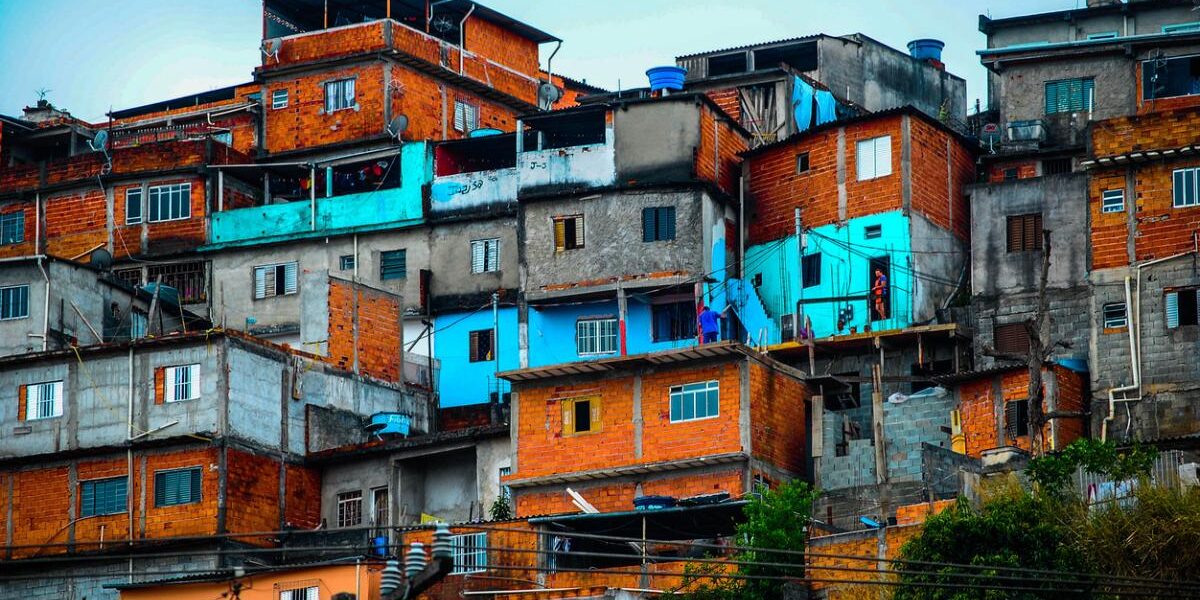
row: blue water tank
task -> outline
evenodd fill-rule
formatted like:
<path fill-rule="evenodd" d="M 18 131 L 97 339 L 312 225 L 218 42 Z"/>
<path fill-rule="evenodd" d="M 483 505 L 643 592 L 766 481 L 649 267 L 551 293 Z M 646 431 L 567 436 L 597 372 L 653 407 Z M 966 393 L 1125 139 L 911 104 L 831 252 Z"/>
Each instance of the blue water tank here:
<path fill-rule="evenodd" d="M 365 428 L 367 432 L 377 435 L 393 434 L 405 436 L 409 436 L 410 430 L 411 418 L 407 414 L 391 412 L 380 412 L 372 415 L 368 424 Z"/>
<path fill-rule="evenodd" d="M 166 302 L 177 305 L 179 304 L 179 295 L 177 289 L 166 285 L 157 286 L 156 282 L 150 282 L 140 287 L 149 294 L 154 294 L 155 288 L 158 287 L 160 299 Z"/>
<path fill-rule="evenodd" d="M 469 138 L 474 138 L 485 137 L 504 134 L 502 130 L 491 128 L 481 128 L 471 131 L 468 135 Z"/>
<path fill-rule="evenodd" d="M 675 498 L 667 496 L 652 496 L 640 496 L 635 498 L 633 502 L 636 510 L 660 510 L 677 506 L 678 502 Z"/>
<path fill-rule="evenodd" d="M 945 45 L 943 41 L 935 39 L 926 38 L 911 41 L 907 45 L 912 57 L 919 60 L 925 60 L 932 59 L 941 62 L 941 55 Z"/>
<path fill-rule="evenodd" d="M 670 65 L 672 66 L 660 66 L 647 69 L 646 74 L 649 79 L 651 92 L 657 91 L 665 89 L 672 90 L 683 90 L 685 77 L 687 72 L 686 68 Z"/>

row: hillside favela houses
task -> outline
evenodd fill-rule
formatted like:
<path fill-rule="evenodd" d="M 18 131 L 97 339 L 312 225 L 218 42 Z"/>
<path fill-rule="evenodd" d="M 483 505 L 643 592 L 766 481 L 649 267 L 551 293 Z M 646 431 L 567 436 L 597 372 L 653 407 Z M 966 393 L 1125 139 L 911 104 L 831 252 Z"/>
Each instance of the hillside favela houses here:
<path fill-rule="evenodd" d="M 1200 30 L 1191 0 L 1089 1 L 1066 11 L 978 19 L 987 103 L 968 102 L 966 80 L 942 62 L 943 41 L 922 38 L 895 49 L 876 32 L 821 32 L 819 18 L 790 38 L 732 47 L 717 40 L 647 70 L 646 81 L 609 90 L 557 70 L 570 41 L 472 0 L 267 0 L 262 3 L 259 58 L 241 83 L 79 119 L 49 95 L 0 120 L 0 598 L 361 600 L 409 597 L 414 585 L 429 598 L 657 598 L 687 589 L 689 568 L 737 569 L 730 556 L 750 503 L 797 480 L 815 488 L 804 573 L 786 583 L 794 597 L 852 597 L 837 582 L 879 576 L 929 515 L 978 492 L 979 481 L 1085 438 L 1171 449 L 1186 464 L 1200 451 L 1196 363 L 1200 166 Z M 1056 415 L 1031 431 L 1029 411 Z"/>

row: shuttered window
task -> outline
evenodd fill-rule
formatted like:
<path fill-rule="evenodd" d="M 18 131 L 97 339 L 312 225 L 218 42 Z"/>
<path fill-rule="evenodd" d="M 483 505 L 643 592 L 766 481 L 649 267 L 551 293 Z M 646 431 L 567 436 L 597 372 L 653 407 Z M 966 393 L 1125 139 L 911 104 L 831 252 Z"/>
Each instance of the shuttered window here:
<path fill-rule="evenodd" d="M 319 586 L 306 587 L 280 591 L 279 600 L 320 600 L 319 595 Z"/>
<path fill-rule="evenodd" d="M 1177 328 L 1183 326 L 1200 324 L 1200 316 L 1198 312 L 1197 289 L 1184 289 L 1166 292 L 1164 299 L 1167 328 Z"/>
<path fill-rule="evenodd" d="M 1029 432 L 1028 399 L 1012 400 L 1005 403 L 1005 425 L 1007 434 L 1010 438 L 1014 438 L 1028 435 Z"/>
<path fill-rule="evenodd" d="M 820 285 L 821 279 L 821 273 L 822 257 L 821 253 L 814 253 L 802 257 L 801 271 L 802 287 L 806 288 L 813 287 Z"/>
<path fill-rule="evenodd" d="M 569 435 L 599 431 L 601 422 L 600 417 L 600 396 L 590 396 L 562 400 L 563 435 Z"/>
<path fill-rule="evenodd" d="M 201 498 L 201 486 L 202 470 L 199 466 L 191 468 L 166 471 L 159 471 L 155 473 L 155 486 L 154 495 L 155 507 L 163 507 L 200 502 Z"/>
<path fill-rule="evenodd" d="M 21 210 L 0 215 L 0 245 L 13 244 L 24 242 L 25 211 Z"/>
<path fill-rule="evenodd" d="M 605 318 L 603 319 L 585 319 L 577 321 L 576 341 L 577 345 L 577 353 L 581 356 L 613 353 L 617 352 L 617 318 Z"/>
<path fill-rule="evenodd" d="M 570 215 L 553 217 L 555 251 L 561 251 L 582 248 L 584 247 L 584 220 L 583 215 Z"/>
<path fill-rule="evenodd" d="M 675 224 L 676 220 L 675 207 L 648 207 L 643 209 L 642 220 L 644 242 L 666 241 L 675 239 Z"/>
<path fill-rule="evenodd" d="M 1200 205 L 1200 168 L 1188 168 L 1173 171 L 1173 206 L 1177 208 L 1190 207 Z"/>
<path fill-rule="evenodd" d="M 1024 323 L 1014 323 L 1002 325 L 995 325 L 993 332 L 993 342 L 995 351 L 1012 354 L 1023 354 L 1028 352 L 1030 347 L 1030 340 L 1028 331 Z"/>
<path fill-rule="evenodd" d="M 393 280 L 406 278 L 407 271 L 406 262 L 406 250 L 403 249 L 399 250 L 380 252 L 380 280 Z"/>
<path fill-rule="evenodd" d="M 886 176 L 892 174 L 892 152 L 890 135 L 858 141 L 856 145 L 856 158 L 857 180 L 862 181 Z"/>
<path fill-rule="evenodd" d="M 173 402 L 189 400 L 199 398 L 199 364 L 167 367 L 164 371 L 164 401 Z"/>
<path fill-rule="evenodd" d="M 84 517 L 122 513 L 127 511 L 127 477 L 122 477 L 80 482 L 80 516 Z"/>
<path fill-rule="evenodd" d="M 262 299 L 270 297 L 294 294 L 297 292 L 297 262 L 291 262 L 268 265 L 254 267 L 255 286 L 254 299 Z"/>
<path fill-rule="evenodd" d="M 26 386 L 26 420 L 34 420 L 61 417 L 63 413 L 63 381 L 54 381 L 35 384 Z"/>
<path fill-rule="evenodd" d="M 1032 251 L 1042 249 L 1042 216 L 1038 214 L 1026 214 L 1024 215 L 1011 215 L 1007 217 L 1007 252 Z"/>
<path fill-rule="evenodd" d="M 454 111 L 454 130 L 461 132 L 471 132 L 478 128 L 478 107 L 462 100 L 455 100 Z"/>
<path fill-rule="evenodd" d="M 1094 78 L 1078 78 L 1045 82 L 1045 114 L 1081 111 L 1090 111 L 1093 103 L 1094 89 Z"/>
<path fill-rule="evenodd" d="M 486 362 L 494 359 L 493 330 L 489 329 L 481 330 L 471 331 L 469 335 L 469 362 Z"/>
<path fill-rule="evenodd" d="M 5 320 L 25 318 L 29 317 L 29 305 L 28 301 L 29 289 L 28 285 L 0 287 L 0 320 Z"/>
<path fill-rule="evenodd" d="M 476 274 L 491 272 L 495 272 L 499 270 L 498 260 L 500 239 L 486 239 L 484 240 L 471 240 L 471 273 Z"/>

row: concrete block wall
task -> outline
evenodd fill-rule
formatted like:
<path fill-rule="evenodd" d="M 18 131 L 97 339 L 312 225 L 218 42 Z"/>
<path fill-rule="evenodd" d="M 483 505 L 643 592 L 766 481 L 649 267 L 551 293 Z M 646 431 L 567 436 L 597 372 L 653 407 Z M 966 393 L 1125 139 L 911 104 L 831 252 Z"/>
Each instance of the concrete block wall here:
<path fill-rule="evenodd" d="M 1052 357 L 1057 358 L 1074 358 L 1087 359 L 1089 352 L 1091 326 L 1095 318 L 1091 308 L 1091 291 L 1085 284 L 1074 288 L 1048 290 L 1047 299 L 1051 340 L 1069 342 L 1070 348 L 1055 347 Z M 997 364 L 996 359 L 983 353 L 985 348 L 994 347 L 994 330 L 996 326 L 1021 322 L 1031 318 L 1036 314 L 1038 298 L 1036 291 L 1019 293 L 1008 293 L 1001 297 L 974 297 L 972 309 L 972 323 L 975 364 L 977 368 L 987 368 Z"/>

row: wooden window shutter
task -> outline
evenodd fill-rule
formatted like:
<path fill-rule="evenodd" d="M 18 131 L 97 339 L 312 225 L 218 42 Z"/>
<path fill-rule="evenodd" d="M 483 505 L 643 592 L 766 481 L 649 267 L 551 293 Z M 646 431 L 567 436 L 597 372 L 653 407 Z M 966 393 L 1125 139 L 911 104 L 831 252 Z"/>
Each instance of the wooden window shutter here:
<path fill-rule="evenodd" d="M 1005 428 L 1007 436 L 1011 439 L 1017 437 L 1017 425 L 1018 415 L 1017 402 L 1013 401 L 1009 401 L 1005 403 Z"/>
<path fill-rule="evenodd" d="M 1165 296 L 1165 303 L 1166 323 L 1168 328 L 1177 328 L 1179 325 L 1179 313 L 1178 292 L 1168 292 Z"/>
<path fill-rule="evenodd" d="M 27 419 L 27 404 L 28 386 L 23 384 L 18 387 L 18 420 L 22 421 Z"/>
<path fill-rule="evenodd" d="M 164 403 L 165 399 L 165 367 L 157 367 L 154 371 L 154 403 L 160 405 Z"/>
<path fill-rule="evenodd" d="M 569 400 L 561 402 L 562 418 L 562 430 L 563 434 L 571 434 L 575 433 L 573 420 L 574 402 Z"/>
<path fill-rule="evenodd" d="M 1000 352 L 1019 354 L 1028 352 L 1029 348 L 1029 339 L 1028 332 L 1024 323 L 1012 323 L 1014 324 L 998 325 L 993 328 L 993 343 L 994 349 Z"/>
<path fill-rule="evenodd" d="M 555 248 L 558 252 L 566 249 L 566 224 L 565 219 L 554 219 L 554 238 Z"/>
<path fill-rule="evenodd" d="M 643 242 L 652 242 L 656 240 L 657 230 L 656 223 L 657 209 L 652 207 L 643 208 Z"/>
<path fill-rule="evenodd" d="M 1009 216 L 1007 219 L 1007 249 L 1009 252 L 1020 251 L 1023 235 L 1021 218 L 1016 216 Z"/>

